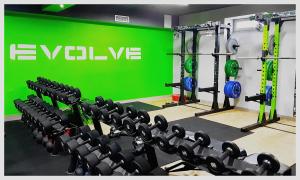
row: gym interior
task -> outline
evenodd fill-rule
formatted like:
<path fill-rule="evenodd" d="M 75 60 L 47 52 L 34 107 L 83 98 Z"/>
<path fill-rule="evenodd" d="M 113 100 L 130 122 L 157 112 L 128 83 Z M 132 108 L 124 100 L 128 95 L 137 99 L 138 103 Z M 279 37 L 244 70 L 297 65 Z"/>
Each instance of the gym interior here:
<path fill-rule="evenodd" d="M 290 4 L 30 4 L 5 4 L 4 23 L 4 175 L 9 176 L 41 175 L 118 176 L 250 176 L 296 176 L 296 4 Z"/>

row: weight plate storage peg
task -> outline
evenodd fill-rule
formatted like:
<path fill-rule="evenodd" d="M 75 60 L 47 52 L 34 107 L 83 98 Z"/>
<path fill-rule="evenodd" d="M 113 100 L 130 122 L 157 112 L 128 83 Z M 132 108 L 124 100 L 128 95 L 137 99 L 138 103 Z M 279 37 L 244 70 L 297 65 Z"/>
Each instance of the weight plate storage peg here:
<path fill-rule="evenodd" d="M 268 81 L 272 81 L 273 73 L 273 60 L 270 59 L 266 61 L 267 69 L 267 79 Z"/>
<path fill-rule="evenodd" d="M 227 53 L 237 54 L 239 45 L 237 40 L 234 38 L 229 38 L 226 43 L 226 47 Z"/>
<path fill-rule="evenodd" d="M 184 80 L 184 89 L 187 91 L 192 91 L 193 86 L 197 87 L 195 86 L 197 86 L 197 81 L 190 77 L 185 77 Z"/>
<path fill-rule="evenodd" d="M 237 60 L 229 59 L 231 60 L 227 60 L 225 66 L 225 73 L 227 77 L 234 77 L 236 78 L 238 74 L 239 68 L 239 64 Z"/>
<path fill-rule="evenodd" d="M 241 86 L 239 82 L 237 81 L 227 81 L 224 87 L 224 93 L 227 97 L 232 98 L 239 98 L 241 93 Z"/>

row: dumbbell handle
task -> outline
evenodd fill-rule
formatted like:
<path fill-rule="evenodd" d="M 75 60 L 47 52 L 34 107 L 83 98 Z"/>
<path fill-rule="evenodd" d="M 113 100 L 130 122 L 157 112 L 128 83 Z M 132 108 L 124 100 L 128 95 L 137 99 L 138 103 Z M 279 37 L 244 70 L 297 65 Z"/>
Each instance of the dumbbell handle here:
<path fill-rule="evenodd" d="M 222 161 L 230 155 L 230 150 L 225 150 L 227 151 L 224 151 L 222 155 L 219 157 L 221 161 Z"/>
<path fill-rule="evenodd" d="M 140 116 L 142 117 L 137 117 L 137 118 L 133 120 L 134 124 L 136 124 L 141 121 L 144 117 Z"/>
<path fill-rule="evenodd" d="M 268 168 L 269 164 L 265 162 L 263 162 L 261 166 L 256 170 L 257 174 L 261 175 L 261 173 L 262 175 L 264 171 Z"/>
<path fill-rule="evenodd" d="M 197 147 L 202 141 L 202 139 L 198 139 L 198 141 L 197 139 L 191 147 L 193 149 Z"/>
<path fill-rule="evenodd" d="M 90 140 L 92 139 L 88 139 L 86 140 L 79 143 L 78 144 L 77 148 L 78 147 L 84 145 L 92 141 Z"/>
<path fill-rule="evenodd" d="M 177 132 L 175 132 L 166 137 L 167 140 L 170 140 L 177 135 Z"/>
<path fill-rule="evenodd" d="M 119 109 L 115 108 L 113 109 L 109 111 L 108 110 L 108 114 L 112 114 L 112 113 L 117 111 Z"/>
<path fill-rule="evenodd" d="M 119 167 L 125 163 L 123 162 L 125 161 L 121 160 L 119 162 L 111 166 L 112 169 L 114 170 L 118 168 Z"/>
<path fill-rule="evenodd" d="M 119 116 L 121 117 L 118 118 L 122 119 L 126 117 L 131 113 L 128 112 L 126 113 L 125 113 Z"/>
<path fill-rule="evenodd" d="M 157 127 L 160 123 L 155 123 L 154 125 L 150 126 L 149 127 L 150 130 L 152 130 Z"/>

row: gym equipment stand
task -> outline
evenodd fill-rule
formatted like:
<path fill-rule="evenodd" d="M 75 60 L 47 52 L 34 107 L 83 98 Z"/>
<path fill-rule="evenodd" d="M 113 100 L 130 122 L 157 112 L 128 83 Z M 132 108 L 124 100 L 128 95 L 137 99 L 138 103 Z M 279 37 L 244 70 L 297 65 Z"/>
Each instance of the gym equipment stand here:
<path fill-rule="evenodd" d="M 227 41 L 230 37 L 230 27 L 228 26 L 223 26 L 217 25 L 214 27 L 215 33 L 215 43 L 214 54 L 211 55 L 214 57 L 214 82 L 212 87 L 202 88 L 198 88 L 198 92 L 204 92 L 213 93 L 213 99 L 212 106 L 210 111 L 207 111 L 196 113 L 195 114 L 196 117 L 219 112 L 229 110 L 234 108 L 235 107 L 230 105 L 229 97 L 225 96 L 224 105 L 223 103 L 223 108 L 219 108 L 218 101 L 218 92 L 219 94 L 218 88 L 219 68 L 220 45 L 219 40 L 219 29 L 226 29 L 227 35 Z M 226 60 L 227 62 L 230 58 L 230 54 L 226 55 Z M 225 81 L 229 81 L 229 77 L 227 77 L 226 76 Z"/>

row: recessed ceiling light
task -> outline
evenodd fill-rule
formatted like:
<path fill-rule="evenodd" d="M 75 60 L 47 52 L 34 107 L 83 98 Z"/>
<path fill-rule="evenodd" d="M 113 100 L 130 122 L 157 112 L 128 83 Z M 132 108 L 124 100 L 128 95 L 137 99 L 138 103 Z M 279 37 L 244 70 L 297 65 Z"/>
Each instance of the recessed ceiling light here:
<path fill-rule="evenodd" d="M 64 8 L 64 4 L 60 4 L 60 6 L 59 4 L 60 8 Z"/>

